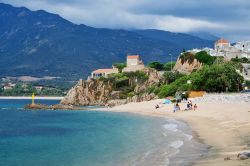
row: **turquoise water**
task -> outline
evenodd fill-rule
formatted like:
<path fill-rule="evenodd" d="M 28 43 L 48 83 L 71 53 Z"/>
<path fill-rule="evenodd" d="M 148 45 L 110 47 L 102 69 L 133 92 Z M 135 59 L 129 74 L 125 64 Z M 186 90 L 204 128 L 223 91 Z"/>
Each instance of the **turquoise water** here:
<path fill-rule="evenodd" d="M 0 100 L 0 165 L 9 166 L 92 166 L 134 166 L 188 165 L 206 153 L 206 147 L 192 138 L 192 131 L 185 123 L 176 121 L 172 119 L 158 118 L 122 113 L 101 112 L 93 111 L 32 111 L 21 109 L 25 104 L 30 103 L 30 100 Z M 40 100 L 39 103 L 50 104 L 55 104 L 59 102 L 55 100 Z"/>

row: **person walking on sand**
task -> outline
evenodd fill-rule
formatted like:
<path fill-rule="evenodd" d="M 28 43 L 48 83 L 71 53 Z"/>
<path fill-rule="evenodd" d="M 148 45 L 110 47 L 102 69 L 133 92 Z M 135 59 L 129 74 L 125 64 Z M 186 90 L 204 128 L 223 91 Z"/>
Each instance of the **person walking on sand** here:
<path fill-rule="evenodd" d="M 195 104 L 194 107 L 194 112 L 197 108 L 197 104 Z"/>

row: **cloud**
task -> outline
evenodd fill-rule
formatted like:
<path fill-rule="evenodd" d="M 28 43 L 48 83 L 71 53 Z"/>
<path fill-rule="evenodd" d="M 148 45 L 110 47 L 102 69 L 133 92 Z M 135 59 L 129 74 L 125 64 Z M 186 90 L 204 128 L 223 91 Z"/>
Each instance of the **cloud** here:
<path fill-rule="evenodd" d="M 69 0 L 17 0 L 0 0 L 0 1 L 18 6 L 25 6 L 33 10 L 43 9 L 53 13 L 56 13 L 73 22 L 79 24 L 85 24 L 90 26 L 108 28 L 116 28 L 133 29 L 131 28 L 146 29 L 151 28 L 178 32 L 201 31 L 206 31 L 227 36 L 236 36 L 231 34 L 237 30 L 244 29 L 244 32 L 249 33 L 245 36 L 250 36 L 250 30 L 246 30 L 250 25 L 249 21 L 250 17 L 250 4 L 249 0 L 238 0 L 237 2 L 234 0 L 211 0 L 207 1 L 195 0 Z M 233 41 L 238 37 L 232 37 Z M 236 26 L 241 24 L 241 27 Z"/>

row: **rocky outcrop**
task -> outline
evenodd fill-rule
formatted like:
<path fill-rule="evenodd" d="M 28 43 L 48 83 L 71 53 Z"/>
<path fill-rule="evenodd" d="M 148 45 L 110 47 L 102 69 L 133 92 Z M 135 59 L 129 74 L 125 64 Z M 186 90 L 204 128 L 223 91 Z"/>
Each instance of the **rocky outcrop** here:
<path fill-rule="evenodd" d="M 142 71 L 148 75 L 148 79 L 144 82 L 140 84 L 137 84 L 134 91 L 137 93 L 145 92 L 146 91 L 148 87 L 155 85 L 158 85 L 162 80 L 162 78 L 159 72 L 154 69 L 150 68 L 144 68 Z"/>
<path fill-rule="evenodd" d="M 110 106 L 119 105 L 131 102 L 138 102 L 151 100 L 155 98 L 157 98 L 154 94 L 150 94 L 146 93 L 147 88 L 150 86 L 154 85 L 158 85 L 161 80 L 161 76 L 160 75 L 156 70 L 148 68 L 146 68 L 142 70 L 148 77 L 149 78 L 145 81 L 141 82 L 136 82 L 137 80 L 135 79 L 133 84 L 136 85 L 134 89 L 135 96 L 121 99 L 122 93 L 121 91 L 116 91 L 112 90 L 114 89 L 115 82 L 108 79 L 86 80 L 79 80 L 79 81 L 74 87 L 70 89 L 66 96 L 62 99 L 61 104 L 64 105 L 87 106 L 91 105 L 106 106 Z"/>
<path fill-rule="evenodd" d="M 77 85 L 70 89 L 66 96 L 61 100 L 61 104 L 66 105 L 80 105 L 84 106 L 91 105 L 104 105 L 108 102 L 107 101 L 113 98 L 115 98 L 119 96 L 118 92 L 116 92 L 112 91 L 113 87 L 113 85 L 110 81 L 92 80 L 85 80 L 87 81 L 81 80 L 80 79 Z"/>
<path fill-rule="evenodd" d="M 176 63 L 176 65 L 175 65 L 173 70 L 176 71 L 181 72 L 179 73 L 190 74 L 193 70 L 197 70 L 202 68 L 202 63 L 201 63 L 196 59 L 192 59 L 192 61 L 189 60 L 191 59 L 184 60 L 180 58 L 179 57 Z"/>

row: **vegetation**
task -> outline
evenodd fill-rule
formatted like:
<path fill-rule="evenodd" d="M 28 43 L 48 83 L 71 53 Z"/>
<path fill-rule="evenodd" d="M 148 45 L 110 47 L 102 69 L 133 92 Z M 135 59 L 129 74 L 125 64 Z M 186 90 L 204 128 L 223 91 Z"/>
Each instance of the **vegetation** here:
<path fill-rule="evenodd" d="M 216 64 L 209 66 L 204 66 L 202 69 L 192 73 L 191 75 L 187 76 L 185 75 L 181 76 L 171 83 L 166 85 L 162 85 L 160 88 L 158 95 L 160 97 L 173 96 L 176 92 L 180 91 L 199 90 L 203 90 L 209 92 L 227 92 L 225 91 L 233 92 L 242 90 L 243 88 L 242 83 L 243 85 L 243 78 L 230 63 L 225 63 L 223 64 Z M 168 78 L 172 78 L 171 74 L 168 73 Z"/>
<path fill-rule="evenodd" d="M 177 62 L 168 62 L 166 63 L 165 63 L 163 68 L 164 68 L 165 71 L 171 71 L 174 67 L 176 63 Z"/>
<path fill-rule="evenodd" d="M 150 63 L 149 62 L 148 67 L 158 70 L 156 71 L 171 71 L 171 66 L 173 68 L 175 66 L 176 62 L 168 62 L 164 64 L 156 61 Z"/>
<path fill-rule="evenodd" d="M 193 63 L 195 58 L 195 55 L 189 52 L 184 52 L 180 55 L 179 59 L 180 58 L 182 64 L 184 64 L 187 60 L 189 64 Z"/>
<path fill-rule="evenodd" d="M 232 58 L 231 61 L 233 62 L 246 63 L 250 63 L 250 60 L 249 59 L 245 57 L 241 58 L 238 58 L 238 55 L 236 58 Z"/>
<path fill-rule="evenodd" d="M 248 80 L 244 82 L 244 86 L 248 87 L 249 90 L 250 88 L 250 81 Z"/>
<path fill-rule="evenodd" d="M 12 89 L 8 89 L 4 90 L 3 87 L 0 87 L 0 96 L 31 96 L 33 92 L 34 93 L 39 96 L 60 96 L 65 95 L 65 94 L 68 90 L 69 89 L 65 89 L 49 86 L 51 87 L 42 86 L 44 87 L 40 90 L 37 90 L 35 87 L 35 83 L 22 83 L 20 82 L 16 84 Z"/>
<path fill-rule="evenodd" d="M 159 71 L 162 71 L 164 69 L 164 65 L 162 63 L 155 61 L 150 63 L 149 62 L 148 67 L 153 68 Z"/>
<path fill-rule="evenodd" d="M 115 74 L 112 74 L 107 78 L 102 77 L 98 79 L 104 81 L 109 81 L 113 82 L 114 88 L 113 86 L 114 91 L 120 91 L 121 93 L 120 99 L 124 99 L 128 97 L 134 97 L 132 96 L 136 95 L 135 88 L 137 84 L 141 84 L 146 81 L 148 80 L 148 76 L 145 72 L 141 71 L 137 71 L 135 72 L 127 72 Z"/>
<path fill-rule="evenodd" d="M 201 51 L 195 54 L 195 59 L 196 59 L 200 62 L 207 65 L 212 65 L 214 62 L 216 58 L 210 55 L 205 51 Z"/>
<path fill-rule="evenodd" d="M 126 66 L 126 64 L 124 63 L 116 63 L 112 65 L 117 68 L 120 74 L 122 71 Z"/>
<path fill-rule="evenodd" d="M 166 73 L 165 71 L 163 75 L 164 81 L 168 84 L 169 84 L 180 78 L 184 76 L 185 75 L 178 72 L 174 72 L 166 71 Z"/>

